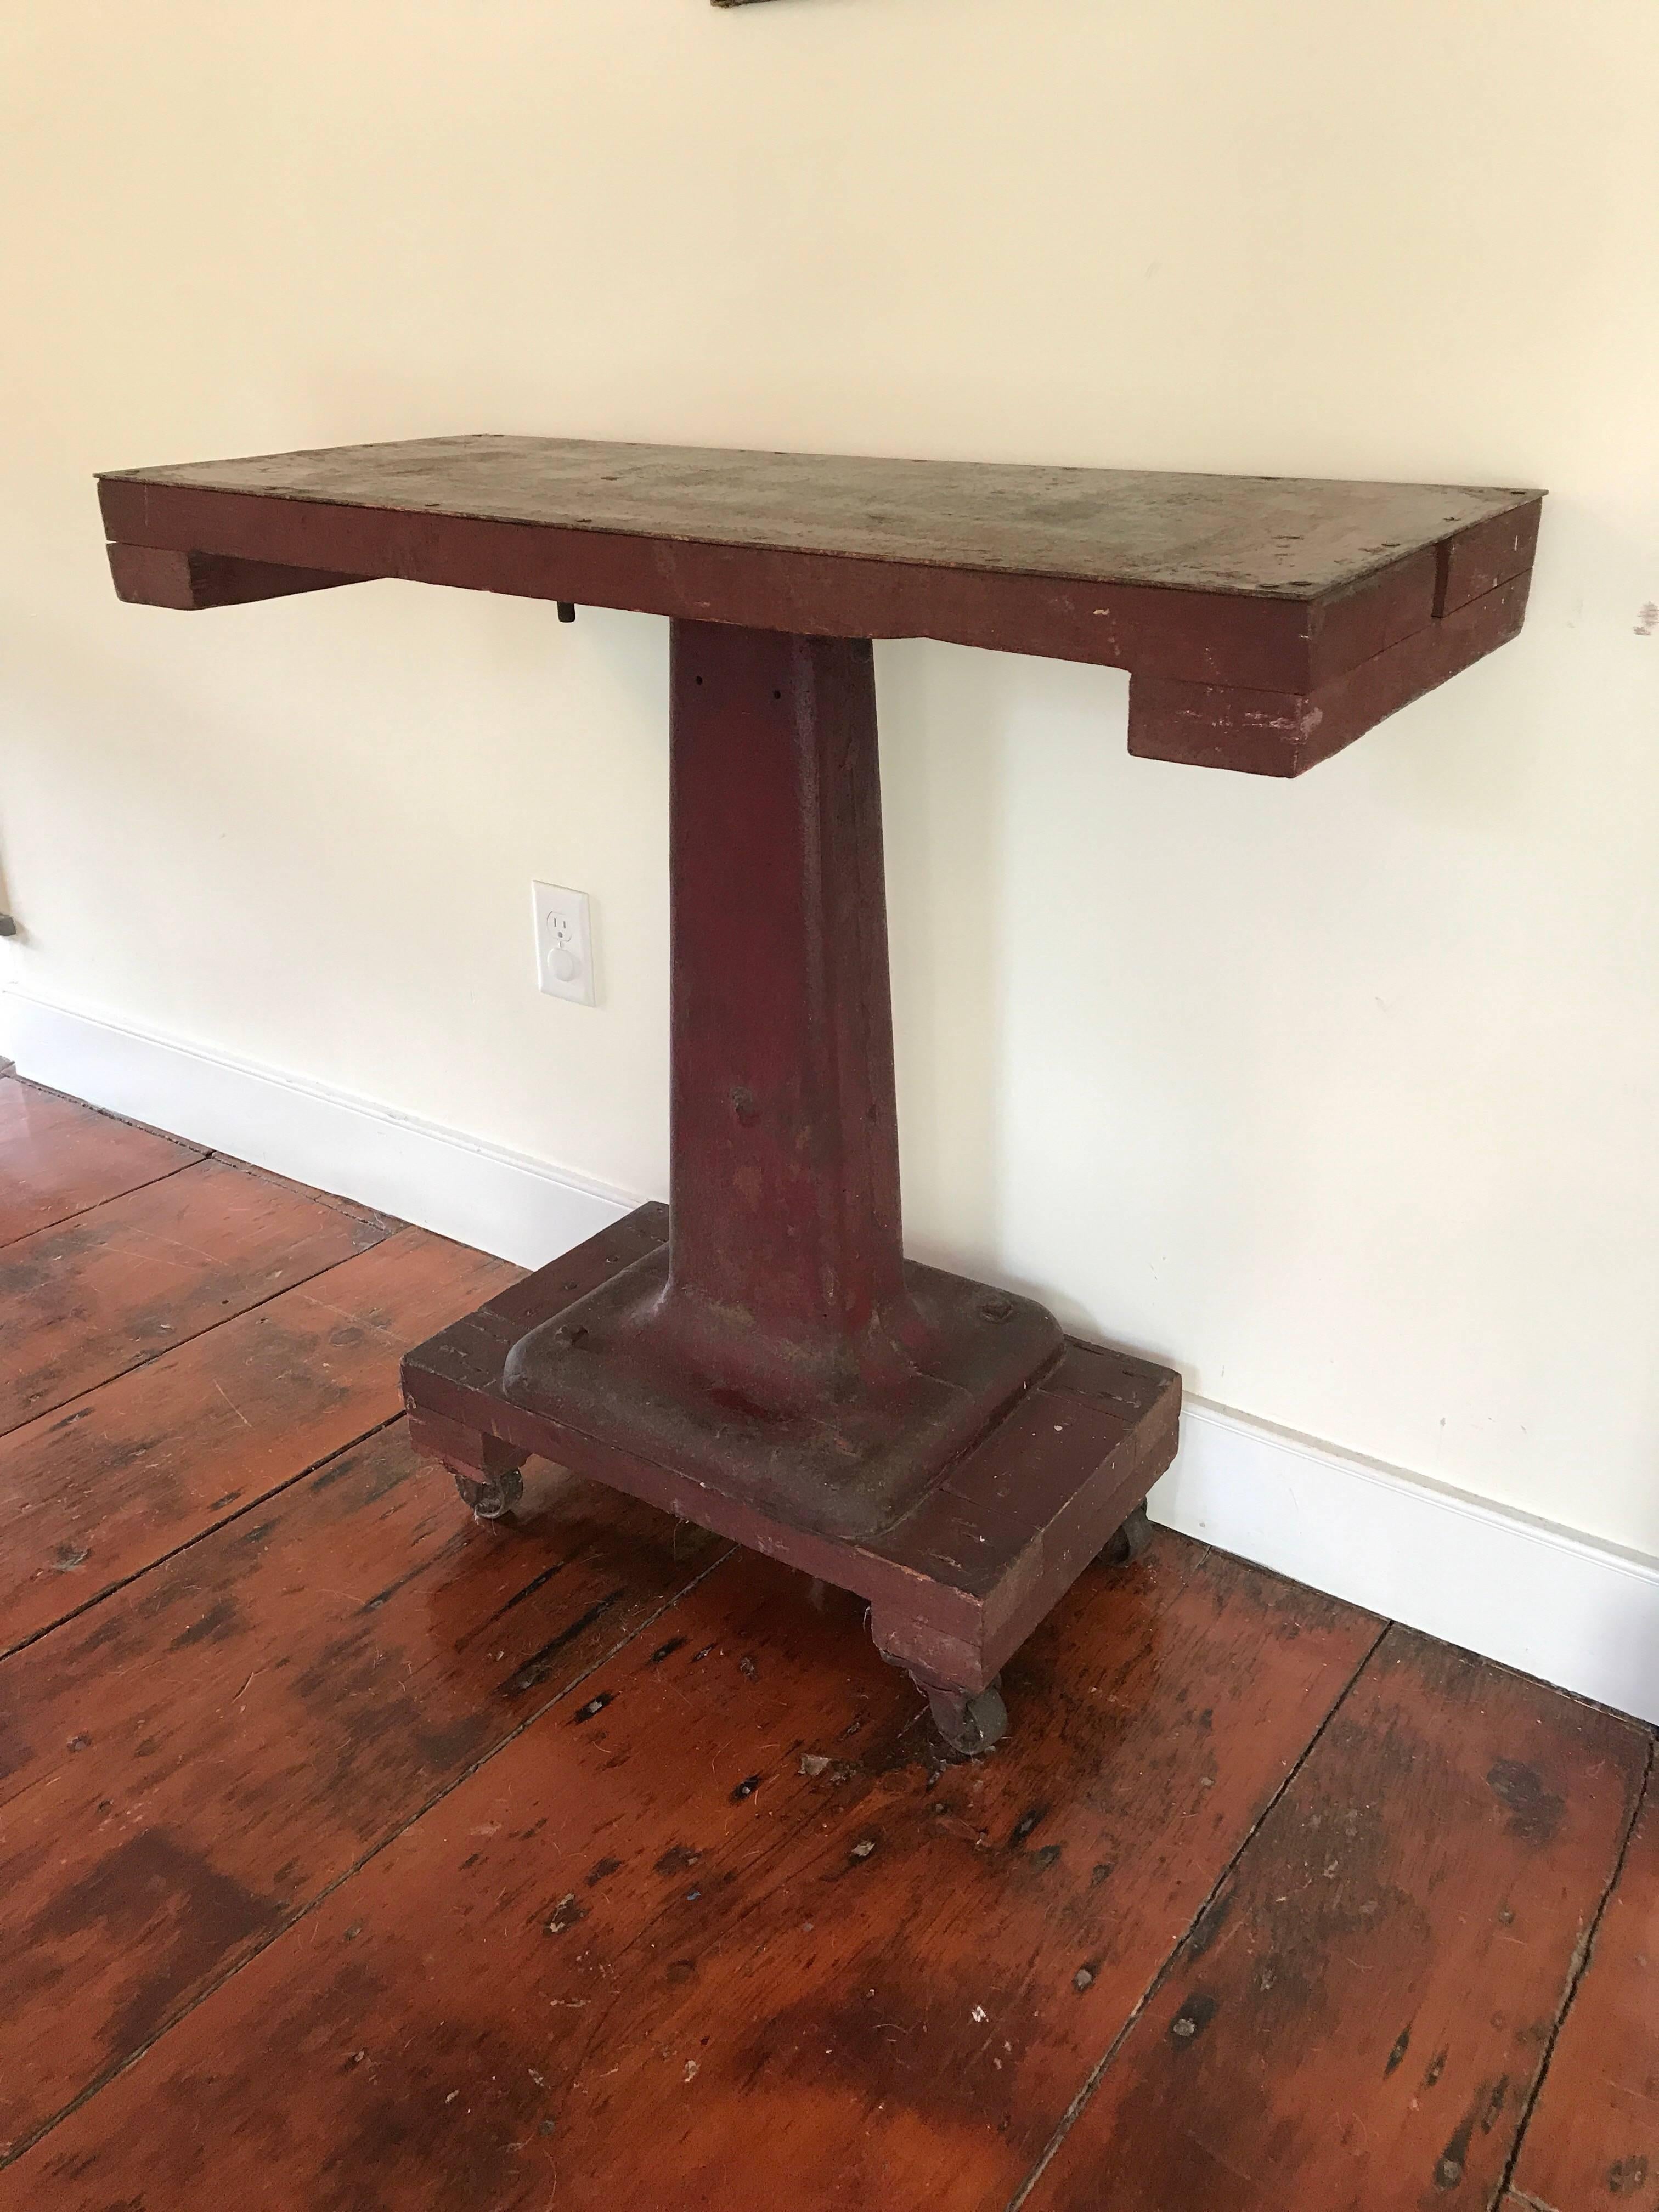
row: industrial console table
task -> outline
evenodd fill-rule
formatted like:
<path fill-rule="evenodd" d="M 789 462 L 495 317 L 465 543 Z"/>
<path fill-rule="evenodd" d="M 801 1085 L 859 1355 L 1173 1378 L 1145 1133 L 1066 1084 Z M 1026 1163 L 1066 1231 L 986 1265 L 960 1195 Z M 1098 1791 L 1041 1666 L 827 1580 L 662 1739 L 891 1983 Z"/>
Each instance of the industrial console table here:
<path fill-rule="evenodd" d="M 1175 1452 L 1181 1384 L 1170 1370 L 1068 1339 L 1038 1303 L 903 1259 L 872 640 L 918 636 L 1128 669 L 1130 751 L 1161 760 L 1293 777 L 1516 634 L 1524 616 L 1541 495 L 1524 491 L 847 459 L 477 435 L 356 447 L 103 476 L 100 492 L 117 592 L 127 600 L 195 610 L 385 578 L 485 590 L 655 613 L 672 619 L 672 1077 L 671 1206 L 647 1205 L 408 1354 L 403 1380 L 414 1435 L 486 1518 L 511 1511 L 525 1458 L 540 1454 L 865 1595 L 878 1648 L 912 1674 L 955 1749 L 983 1749 L 1003 1730 L 998 1670 L 1095 1555 L 1135 1547 L 1149 1486 Z"/>

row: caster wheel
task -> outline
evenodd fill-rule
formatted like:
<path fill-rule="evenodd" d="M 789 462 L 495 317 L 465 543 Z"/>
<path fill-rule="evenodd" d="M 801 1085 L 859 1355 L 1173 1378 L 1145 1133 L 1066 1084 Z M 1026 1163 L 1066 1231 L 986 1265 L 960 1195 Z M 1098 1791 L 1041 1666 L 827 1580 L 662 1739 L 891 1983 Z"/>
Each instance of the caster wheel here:
<path fill-rule="evenodd" d="M 496 1521 L 506 1516 L 521 1498 L 523 1487 L 521 1474 L 516 1468 L 507 1468 L 496 1476 L 482 1478 L 458 1471 L 453 1474 L 456 1489 L 462 1500 L 480 1521 Z"/>
<path fill-rule="evenodd" d="M 927 1693 L 934 1723 L 947 1747 L 962 1757 L 974 1757 L 992 1748 L 1002 1737 L 1007 1728 L 1007 1712 L 996 1682 L 971 1696 L 930 1687 Z"/>
<path fill-rule="evenodd" d="M 1137 1506 L 1109 1539 L 1098 1555 L 1102 1563 L 1109 1565 L 1124 1565 L 1142 1555 L 1150 1543 L 1152 1532 L 1145 1503 Z"/>

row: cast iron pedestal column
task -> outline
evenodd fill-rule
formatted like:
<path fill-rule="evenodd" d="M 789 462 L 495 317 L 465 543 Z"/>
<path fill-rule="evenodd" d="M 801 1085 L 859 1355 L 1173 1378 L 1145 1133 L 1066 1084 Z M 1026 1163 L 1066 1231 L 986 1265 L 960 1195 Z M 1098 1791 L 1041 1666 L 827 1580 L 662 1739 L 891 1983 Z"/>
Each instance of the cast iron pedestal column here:
<path fill-rule="evenodd" d="M 1059 1324 L 1035 1303 L 903 1261 L 872 645 L 676 622 L 672 652 L 672 1054 L 671 1228 L 668 1246 L 521 1340 L 505 1366 L 507 1395 L 645 1458 L 659 1458 L 827 1535 L 862 1540 L 892 1524 L 1062 1350 Z"/>

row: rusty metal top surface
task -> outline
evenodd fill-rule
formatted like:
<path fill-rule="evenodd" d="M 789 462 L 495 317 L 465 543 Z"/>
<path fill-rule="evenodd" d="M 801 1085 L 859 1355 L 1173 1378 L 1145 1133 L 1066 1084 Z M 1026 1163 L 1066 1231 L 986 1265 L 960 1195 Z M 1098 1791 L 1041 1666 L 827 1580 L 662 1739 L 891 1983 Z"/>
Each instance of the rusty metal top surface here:
<path fill-rule="evenodd" d="M 481 434 L 362 445 L 108 473 L 105 479 L 406 513 L 465 517 L 659 540 L 886 560 L 915 565 L 1296 599 L 1338 592 L 1403 557 L 1540 496 L 1520 489 L 830 456 Z"/>

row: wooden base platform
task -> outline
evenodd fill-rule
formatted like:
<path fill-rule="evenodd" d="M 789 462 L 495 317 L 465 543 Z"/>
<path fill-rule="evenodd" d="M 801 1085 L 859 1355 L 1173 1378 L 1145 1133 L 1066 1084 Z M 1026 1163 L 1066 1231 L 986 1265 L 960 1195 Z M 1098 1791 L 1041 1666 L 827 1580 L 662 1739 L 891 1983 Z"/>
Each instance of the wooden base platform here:
<path fill-rule="evenodd" d="M 666 1246 L 669 1209 L 652 1204 L 505 1292 L 406 1355 L 402 1376 L 416 1443 L 450 1468 L 469 1500 L 491 1518 L 509 1511 L 520 1466 L 532 1455 L 550 1459 L 868 1599 L 872 1640 L 927 1692 L 945 1737 L 969 1749 L 1000 1733 L 992 1692 L 1000 1669 L 1075 1579 L 1133 1515 L 1175 1451 L 1182 1385 L 1171 1370 L 1074 1340 L 892 1525 L 857 1538 L 824 1533 L 781 1477 L 767 1497 L 757 1484 L 755 1452 L 737 1453 L 726 1474 L 695 1453 L 678 1464 L 623 1448 L 513 1399 L 503 1379 L 514 1351 L 526 1336 Z"/>

